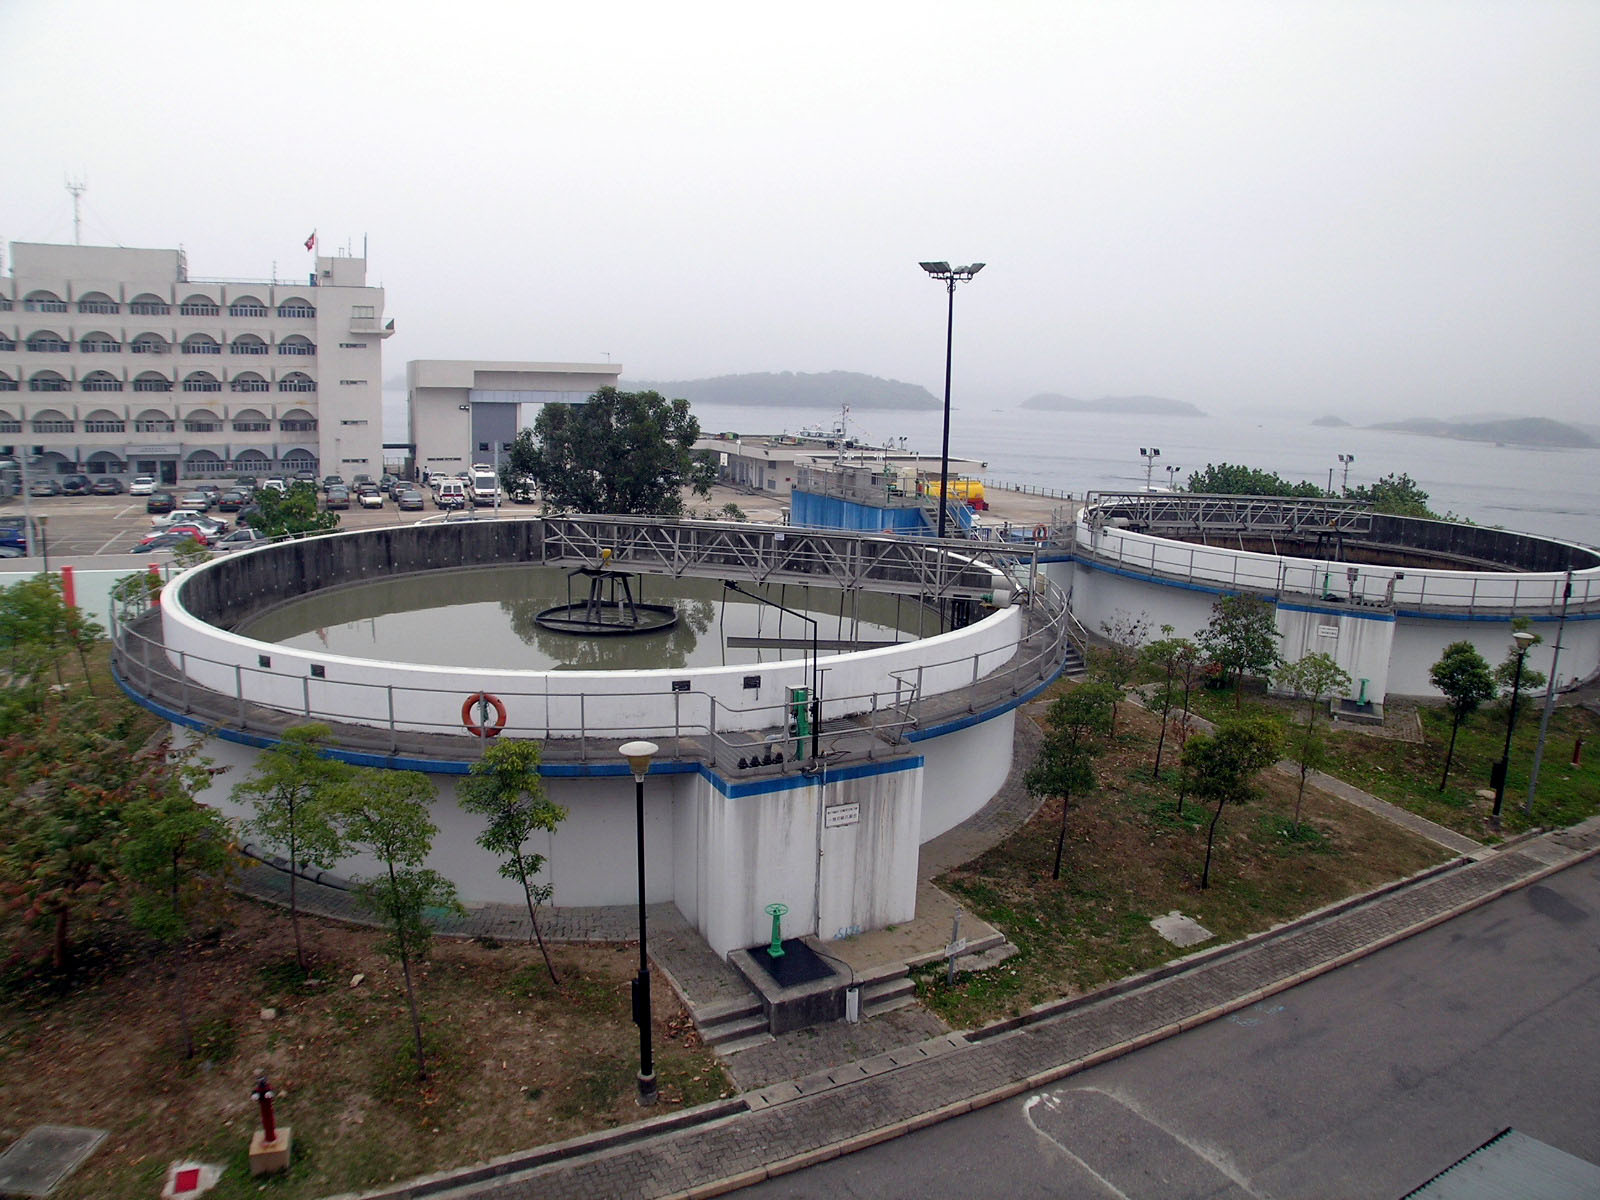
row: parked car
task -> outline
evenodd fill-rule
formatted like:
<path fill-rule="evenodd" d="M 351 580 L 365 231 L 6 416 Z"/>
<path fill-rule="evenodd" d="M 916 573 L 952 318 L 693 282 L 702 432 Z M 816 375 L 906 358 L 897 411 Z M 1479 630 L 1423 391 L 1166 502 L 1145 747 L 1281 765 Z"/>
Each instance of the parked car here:
<path fill-rule="evenodd" d="M 392 474 L 385 473 L 379 478 L 378 485 L 381 491 L 392 496 L 393 492 L 398 481 Z"/>
<path fill-rule="evenodd" d="M 225 552 L 252 545 L 264 543 L 270 540 L 264 532 L 248 527 L 236 529 L 217 538 L 213 544 L 214 549 Z"/>
<path fill-rule="evenodd" d="M 267 477 L 263 485 L 264 490 L 272 490 L 281 493 L 286 493 L 288 485 L 286 481 L 283 477 L 277 476 Z"/>
<path fill-rule="evenodd" d="M 203 483 L 195 486 L 194 490 L 204 492 L 211 496 L 214 502 L 222 493 L 225 489 L 214 483 Z"/>
<path fill-rule="evenodd" d="M 460 479 L 441 479 L 435 489 L 434 498 L 436 506 L 442 510 L 464 508 L 468 504 L 466 486 Z"/>
<path fill-rule="evenodd" d="M 259 486 L 257 478 L 250 475 L 237 475 L 233 481 L 233 487 L 237 489 L 247 489 L 253 491 Z"/>
<path fill-rule="evenodd" d="M 191 524 L 214 531 L 225 528 L 225 524 L 209 517 L 203 510 L 192 508 L 173 508 L 164 515 L 156 518 L 152 523 L 156 528 L 164 530 L 172 528 L 180 524 Z"/>
<path fill-rule="evenodd" d="M 331 474 L 323 477 L 321 484 L 322 489 L 325 493 L 332 488 L 337 486 L 341 487 L 346 485 L 343 477 L 337 474 Z"/>
<path fill-rule="evenodd" d="M 207 546 L 217 535 L 217 531 L 209 526 L 203 526 L 193 522 L 181 522 L 155 531 L 141 539 L 140 546 L 146 546 L 161 538 L 172 535 L 189 536 Z"/>
<path fill-rule="evenodd" d="M 173 493 L 165 491 L 154 491 L 148 497 L 146 507 L 148 513 L 155 514 L 170 514 L 176 506 Z"/>
<path fill-rule="evenodd" d="M 90 493 L 91 484 L 87 476 L 80 474 L 70 474 L 63 477 L 60 482 L 61 494 L 66 495 L 86 495 Z"/>
<path fill-rule="evenodd" d="M 102 476 L 96 478 L 91 482 L 90 489 L 91 494 L 103 496 L 122 494 L 125 489 L 121 480 L 112 476 Z"/>
<path fill-rule="evenodd" d="M 207 492 L 198 489 L 185 492 L 179 496 L 178 503 L 180 507 L 194 509 L 202 512 L 209 511 L 214 502 L 212 496 Z"/>
<path fill-rule="evenodd" d="M 128 494 L 135 496 L 149 496 L 157 490 L 156 481 L 154 477 L 147 475 L 141 475 L 135 477 L 128 486 Z"/>
<path fill-rule="evenodd" d="M 304 482 L 314 485 L 318 482 L 314 471 L 307 469 L 294 471 L 292 478 L 293 481 Z"/>
<path fill-rule="evenodd" d="M 419 511 L 425 509 L 425 500 L 421 491 L 413 487 L 395 488 L 393 495 L 398 509 L 402 511 Z"/>
<path fill-rule="evenodd" d="M 374 481 L 370 475 L 365 473 L 359 473 L 353 476 L 350 486 L 355 490 L 359 491 L 362 486 L 373 484 Z"/>
<path fill-rule="evenodd" d="M 172 550 L 188 542 L 201 540 L 186 532 L 177 532 L 163 531 L 147 538 L 129 549 L 131 553 L 146 553 Z"/>
<path fill-rule="evenodd" d="M 26 526 L 23 518 L 19 516 L 0 518 L 0 557 L 23 557 L 27 551 L 27 543 Z"/>
<path fill-rule="evenodd" d="M 49 497 L 62 495 L 61 485 L 54 478 L 39 478 L 31 481 L 29 485 L 29 496 L 34 497 Z"/>
<path fill-rule="evenodd" d="M 356 492 L 357 500 L 361 507 L 372 509 L 381 509 L 384 503 L 383 495 L 376 485 L 370 483 L 357 488 Z"/>
<path fill-rule="evenodd" d="M 240 529 L 249 527 L 249 519 L 262 511 L 258 504 L 249 504 L 239 510 L 235 519 L 235 526 Z"/>
<path fill-rule="evenodd" d="M 223 493 L 217 503 L 217 508 L 223 512 L 237 512 L 247 504 L 248 498 L 242 490 L 234 489 Z"/>
<path fill-rule="evenodd" d="M 327 489 L 325 500 L 325 506 L 327 510 L 344 509 L 350 509 L 350 493 L 347 488 L 339 484 L 335 484 Z"/>

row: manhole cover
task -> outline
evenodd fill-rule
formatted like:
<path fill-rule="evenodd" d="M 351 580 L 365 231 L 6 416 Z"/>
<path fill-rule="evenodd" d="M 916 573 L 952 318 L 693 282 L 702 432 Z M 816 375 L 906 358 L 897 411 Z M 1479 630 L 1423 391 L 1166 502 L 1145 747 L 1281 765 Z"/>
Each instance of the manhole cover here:
<path fill-rule="evenodd" d="M 1211 939 L 1214 935 L 1192 919 L 1175 910 L 1153 920 L 1149 923 L 1163 938 L 1180 947 L 1189 947 Z"/>
<path fill-rule="evenodd" d="M 0 1195 L 45 1196 L 81 1165 L 107 1135 L 107 1131 L 87 1128 L 45 1125 L 34 1127 L 0 1156 Z"/>

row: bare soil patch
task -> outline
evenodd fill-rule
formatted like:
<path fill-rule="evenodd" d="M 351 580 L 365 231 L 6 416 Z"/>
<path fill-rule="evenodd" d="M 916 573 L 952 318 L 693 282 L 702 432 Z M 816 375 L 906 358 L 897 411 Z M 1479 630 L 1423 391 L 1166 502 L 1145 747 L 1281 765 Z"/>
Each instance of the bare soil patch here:
<path fill-rule="evenodd" d="M 638 1032 L 631 1022 L 629 980 L 637 965 L 637 945 L 561 946 L 554 951 L 563 986 L 553 987 L 535 948 L 438 940 L 418 980 L 432 1071 L 418 1083 L 399 967 L 375 951 L 378 935 L 372 930 L 302 918 L 315 961 L 310 980 L 296 969 L 287 913 L 238 898 L 223 921 L 189 951 L 185 968 L 200 1047 L 196 1059 L 182 1058 L 172 1000 L 173 961 L 138 944 L 107 945 L 67 996 L 13 991 L 0 1008 L 0 1137 L 7 1143 L 39 1122 L 108 1128 L 106 1143 L 57 1194 L 65 1200 L 157 1194 L 168 1162 L 186 1156 L 229 1166 L 217 1198 L 259 1196 L 262 1183 L 248 1177 L 247 1145 L 257 1117 L 249 1095 L 258 1073 L 266 1072 L 278 1094 L 278 1121 L 294 1129 L 295 1163 L 268 1191 L 286 1200 L 365 1188 L 623 1124 L 732 1093 L 733 1087 L 667 986 L 654 989 L 659 1108 L 642 1110 L 634 1103 Z"/>

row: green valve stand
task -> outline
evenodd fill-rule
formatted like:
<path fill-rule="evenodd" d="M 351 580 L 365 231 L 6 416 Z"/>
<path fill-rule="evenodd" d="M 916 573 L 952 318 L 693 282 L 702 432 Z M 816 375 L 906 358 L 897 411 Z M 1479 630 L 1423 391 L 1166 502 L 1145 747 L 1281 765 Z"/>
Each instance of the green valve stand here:
<path fill-rule="evenodd" d="M 787 905 L 780 903 L 773 903 L 766 906 L 764 910 L 772 919 L 771 945 L 766 949 L 769 956 L 775 958 L 784 956 L 785 952 L 782 946 L 781 929 L 781 918 L 789 911 Z"/>

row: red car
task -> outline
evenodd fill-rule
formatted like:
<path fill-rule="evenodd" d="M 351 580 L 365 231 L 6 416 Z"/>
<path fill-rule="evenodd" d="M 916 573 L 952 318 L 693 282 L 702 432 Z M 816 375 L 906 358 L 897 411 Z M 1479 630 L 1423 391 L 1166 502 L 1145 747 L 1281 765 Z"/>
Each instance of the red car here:
<path fill-rule="evenodd" d="M 194 524 L 180 523 L 169 527 L 165 527 L 144 537 L 139 544 L 144 546 L 168 534 L 192 537 L 206 547 L 211 544 L 213 535 L 212 531 Z"/>

